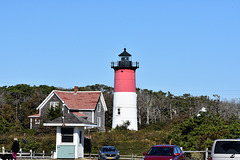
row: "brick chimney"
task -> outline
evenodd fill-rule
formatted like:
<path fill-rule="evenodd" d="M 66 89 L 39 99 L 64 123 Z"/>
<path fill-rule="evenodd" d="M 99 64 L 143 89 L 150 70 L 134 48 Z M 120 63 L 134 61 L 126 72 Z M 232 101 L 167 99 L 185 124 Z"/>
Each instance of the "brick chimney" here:
<path fill-rule="evenodd" d="M 74 89 L 74 94 L 77 94 L 77 92 L 79 89 L 79 87 L 75 86 Z"/>

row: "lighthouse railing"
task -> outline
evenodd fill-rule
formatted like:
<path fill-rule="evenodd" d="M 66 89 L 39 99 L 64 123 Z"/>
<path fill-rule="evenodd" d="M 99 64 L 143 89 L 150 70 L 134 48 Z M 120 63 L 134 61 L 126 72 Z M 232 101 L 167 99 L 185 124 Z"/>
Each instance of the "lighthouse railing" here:
<path fill-rule="evenodd" d="M 139 62 L 134 62 L 128 61 L 124 62 L 122 61 L 118 61 L 116 62 L 111 62 L 111 68 L 118 67 L 130 67 L 139 68 Z"/>

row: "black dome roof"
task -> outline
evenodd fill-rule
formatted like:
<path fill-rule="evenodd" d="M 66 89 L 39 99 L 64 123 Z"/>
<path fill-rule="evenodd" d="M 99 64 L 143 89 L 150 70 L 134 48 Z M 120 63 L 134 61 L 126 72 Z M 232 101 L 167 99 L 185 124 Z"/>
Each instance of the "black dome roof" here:
<path fill-rule="evenodd" d="M 126 48 L 124 48 L 124 51 L 120 54 L 117 56 L 131 56 L 131 54 L 129 54 L 126 50 Z"/>

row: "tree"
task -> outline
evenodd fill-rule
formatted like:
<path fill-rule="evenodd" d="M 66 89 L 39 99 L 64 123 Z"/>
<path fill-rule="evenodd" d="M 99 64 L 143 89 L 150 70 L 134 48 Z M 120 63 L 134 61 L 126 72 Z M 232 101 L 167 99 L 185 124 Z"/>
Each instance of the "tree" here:
<path fill-rule="evenodd" d="M 218 116 L 208 112 L 206 112 L 201 114 L 201 116 L 197 116 L 191 117 L 182 122 L 182 123 L 175 126 L 172 133 L 169 135 L 169 139 L 172 139 L 172 143 L 178 145 L 182 147 L 186 150 L 203 150 L 206 148 L 211 148 L 211 146 L 214 140 L 220 138 L 229 138 L 232 133 L 229 129 L 227 125 L 226 121 Z"/>
<path fill-rule="evenodd" d="M 127 121 L 125 122 L 121 125 L 117 125 L 115 129 L 116 130 L 128 130 L 128 128 L 130 125 L 130 121 Z"/>
<path fill-rule="evenodd" d="M 62 107 L 61 109 L 60 105 L 56 105 L 58 106 L 51 106 L 48 111 L 47 116 L 48 119 L 53 120 L 61 116 L 62 116 Z"/>
<path fill-rule="evenodd" d="M 219 107 L 220 103 L 220 96 L 216 94 L 212 95 L 217 99 L 214 100 L 216 109 L 216 113 L 219 114 L 220 110 L 220 105 Z"/>
<path fill-rule="evenodd" d="M 154 94 L 152 90 L 149 90 L 145 89 L 143 90 L 139 90 L 138 93 L 137 99 L 138 109 L 139 111 L 137 112 L 141 115 L 137 116 L 139 117 L 139 121 L 141 124 L 144 120 L 146 125 L 150 124 L 150 122 L 152 115 L 152 108 L 154 105 Z"/>
<path fill-rule="evenodd" d="M 13 127 L 12 124 L 7 121 L 7 120 L 0 116 L 0 132 L 1 134 L 5 134 L 9 132 L 9 130 L 10 132 Z"/>

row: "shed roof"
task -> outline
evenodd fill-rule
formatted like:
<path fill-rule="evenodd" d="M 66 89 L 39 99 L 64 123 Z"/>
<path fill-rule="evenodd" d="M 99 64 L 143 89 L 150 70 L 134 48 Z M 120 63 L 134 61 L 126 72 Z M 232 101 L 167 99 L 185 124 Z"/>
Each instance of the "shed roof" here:
<path fill-rule="evenodd" d="M 85 119 L 72 113 L 71 111 L 70 113 L 64 114 L 64 116 L 63 117 L 59 117 L 53 120 L 43 124 L 45 126 L 96 126 L 96 124 L 92 123 Z"/>
<path fill-rule="evenodd" d="M 36 114 L 28 116 L 30 118 L 40 117 L 40 114 Z"/>
<path fill-rule="evenodd" d="M 77 112 L 71 112 L 77 116 L 82 117 L 87 117 L 87 115 Z"/>

